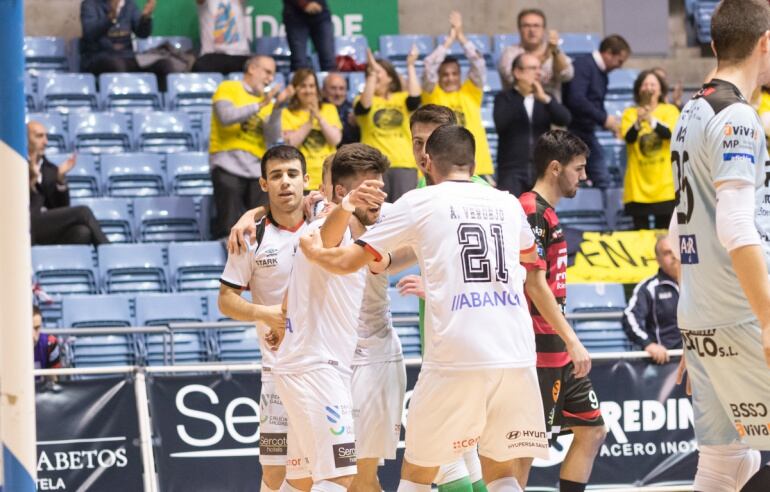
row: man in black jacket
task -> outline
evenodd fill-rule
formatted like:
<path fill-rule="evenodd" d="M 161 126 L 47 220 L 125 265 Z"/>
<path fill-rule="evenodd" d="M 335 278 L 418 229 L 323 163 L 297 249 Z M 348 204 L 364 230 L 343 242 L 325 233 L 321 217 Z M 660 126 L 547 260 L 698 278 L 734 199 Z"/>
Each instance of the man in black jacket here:
<path fill-rule="evenodd" d="M 44 154 L 47 143 L 46 129 L 40 122 L 32 121 L 27 124 L 30 180 L 30 207 L 32 244 L 92 244 L 99 245 L 109 242 L 89 207 L 83 206 L 71 207 L 66 175 L 75 167 L 76 159 L 74 155 L 65 161 L 58 167 L 47 159 Z"/>
<path fill-rule="evenodd" d="M 515 58 L 512 65 L 514 84 L 513 89 L 501 92 L 495 97 L 493 114 L 495 125 L 499 138 L 498 154 L 497 185 L 499 189 L 506 190 L 518 197 L 523 193 L 530 190 L 534 183 L 534 172 L 532 162 L 532 150 L 537 139 L 554 125 L 565 126 L 570 122 L 570 112 L 552 96 L 544 91 L 540 82 L 541 61 L 534 54 L 522 53 Z"/>
<path fill-rule="evenodd" d="M 623 316 L 623 327 L 629 339 L 649 353 L 655 363 L 662 364 L 669 361 L 667 349 L 682 349 L 682 340 L 677 321 L 677 308 L 679 296 L 679 262 L 675 257 L 668 238 L 662 235 L 657 241 L 655 247 L 656 259 L 660 267 L 657 273 L 639 283 L 635 288 Z"/>

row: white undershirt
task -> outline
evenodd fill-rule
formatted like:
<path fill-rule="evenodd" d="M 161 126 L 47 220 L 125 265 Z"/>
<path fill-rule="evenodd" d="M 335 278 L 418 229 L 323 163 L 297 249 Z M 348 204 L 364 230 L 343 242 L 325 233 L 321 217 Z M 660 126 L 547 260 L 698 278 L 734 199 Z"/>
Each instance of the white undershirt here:
<path fill-rule="evenodd" d="M 529 120 L 532 121 L 534 105 L 535 101 L 534 94 L 530 94 L 525 96 L 523 101 L 525 109 L 527 113 Z"/>

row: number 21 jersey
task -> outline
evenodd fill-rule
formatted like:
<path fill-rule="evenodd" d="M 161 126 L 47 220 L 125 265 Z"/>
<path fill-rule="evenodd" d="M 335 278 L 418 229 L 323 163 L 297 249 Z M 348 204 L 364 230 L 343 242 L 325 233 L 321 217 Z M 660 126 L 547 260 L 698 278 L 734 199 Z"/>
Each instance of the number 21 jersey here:
<path fill-rule="evenodd" d="M 751 183 L 755 189 L 755 225 L 759 231 L 766 260 L 769 256 L 768 232 L 770 228 L 770 190 L 768 186 L 768 158 L 762 124 L 756 112 L 732 83 L 715 79 L 705 85 L 684 107 L 673 134 L 671 153 L 677 200 L 676 212 L 679 238 L 678 250 L 681 256 L 682 280 L 678 310 L 679 326 L 688 329 L 715 328 L 734 325 L 755 319 L 735 273 L 729 254 L 719 241 L 716 230 L 716 182 L 736 180 Z"/>

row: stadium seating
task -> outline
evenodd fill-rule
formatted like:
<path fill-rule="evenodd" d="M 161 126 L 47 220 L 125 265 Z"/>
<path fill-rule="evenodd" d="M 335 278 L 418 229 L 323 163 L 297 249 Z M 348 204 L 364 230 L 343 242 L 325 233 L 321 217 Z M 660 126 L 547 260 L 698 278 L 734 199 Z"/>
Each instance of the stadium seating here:
<path fill-rule="evenodd" d="M 160 153 L 172 153 L 197 150 L 196 136 L 191 126 L 189 116 L 183 112 L 170 112 L 154 111 L 137 113 L 133 114 L 133 125 L 135 138 L 138 150 Z"/>
<path fill-rule="evenodd" d="M 98 294 L 98 277 L 96 271 L 92 246 L 86 245 L 56 245 L 54 246 L 32 246 L 32 269 L 37 282 L 44 291 L 49 294 Z"/>
<path fill-rule="evenodd" d="M 133 240 L 133 221 L 131 215 L 132 202 L 127 198 L 81 198 L 72 200 L 72 205 L 83 205 L 89 207 L 98 221 L 104 234 L 107 236 L 111 243 L 131 243 Z"/>
<path fill-rule="evenodd" d="M 25 36 L 23 49 L 26 69 L 37 71 L 67 71 L 69 66 L 66 50 L 66 43 L 64 39 L 56 37 L 35 37 Z"/>
<path fill-rule="evenodd" d="M 477 50 L 485 59 L 488 65 L 492 65 L 492 47 L 490 37 L 484 34 L 466 34 L 466 38 L 475 46 Z M 455 42 L 450 47 L 447 54 L 456 58 L 463 64 L 467 64 L 468 62 L 463 49 L 459 42 Z M 436 40 L 436 44 L 439 45 L 443 44 L 446 38 L 446 35 L 439 35 Z"/>
<path fill-rule="evenodd" d="M 128 124 L 127 115 L 120 113 L 78 113 L 70 114 L 69 123 L 69 132 L 75 149 L 80 152 L 87 152 L 96 154 L 109 153 L 119 153 L 131 151 L 131 139 Z"/>
<path fill-rule="evenodd" d="M 520 38 L 519 34 L 497 34 L 492 36 L 492 43 L 493 57 L 496 64 L 499 60 L 500 56 L 505 48 L 512 45 L 518 45 L 520 42 Z"/>
<path fill-rule="evenodd" d="M 389 282 L 391 287 L 395 287 L 400 280 L 404 277 L 408 275 L 420 275 L 420 270 L 418 265 L 414 265 L 395 274 L 389 274 Z"/>
<path fill-rule="evenodd" d="M 147 153 L 125 153 L 127 154 L 106 155 L 101 158 L 101 172 L 104 195 L 115 197 L 132 197 L 165 195 L 165 173 L 163 168 L 161 155 Z"/>
<path fill-rule="evenodd" d="M 718 3 L 718 0 L 695 0 L 693 3 L 693 17 L 696 34 L 696 40 L 700 43 L 706 45 L 711 43 L 710 23 L 712 14 Z"/>
<path fill-rule="evenodd" d="M 205 195 L 211 195 L 213 192 L 213 186 L 211 181 L 208 154 L 204 152 L 181 152 L 167 155 L 167 181 L 169 185 L 169 191 L 175 195 L 190 195 L 194 196 Z"/>
<path fill-rule="evenodd" d="M 359 64 L 366 63 L 368 43 L 366 37 L 359 35 L 352 35 L 348 36 L 335 36 L 335 56 L 348 56 L 354 59 Z"/>
<path fill-rule="evenodd" d="M 600 189 L 592 188 L 580 188 L 574 198 L 566 200 L 562 200 L 557 204 L 556 211 L 562 225 L 582 230 L 597 230 L 599 231 L 607 229 L 607 219 L 603 199 L 603 194 Z"/>
<path fill-rule="evenodd" d="M 493 105 L 495 96 L 502 91 L 502 81 L 499 72 L 495 69 L 489 69 L 486 74 L 486 78 L 484 88 L 484 103 L 488 105 Z"/>
<path fill-rule="evenodd" d="M 601 312 L 613 312 L 622 311 L 626 306 L 626 301 L 623 286 L 620 284 L 606 283 L 598 283 L 594 284 L 567 284 L 567 298 L 566 313 L 592 312 L 594 313 Z"/>
<path fill-rule="evenodd" d="M 25 120 L 27 124 L 31 121 L 36 121 L 42 124 L 46 127 L 48 142 L 47 150 L 52 150 L 58 152 L 63 152 L 69 149 L 69 138 L 66 130 L 65 119 L 60 113 L 27 113 Z"/>
<path fill-rule="evenodd" d="M 76 154 L 76 165 L 67 175 L 67 181 L 71 198 L 79 198 L 96 197 L 100 195 L 100 178 L 97 168 L 97 156 L 85 153 Z M 58 165 L 73 154 L 65 153 L 63 154 L 47 154 L 47 158 L 53 163 Z"/>
<path fill-rule="evenodd" d="M 175 294 L 138 295 L 136 299 L 136 314 L 137 324 L 141 326 L 166 326 L 171 323 L 204 322 L 202 300 L 199 296 L 192 294 Z M 174 359 L 175 363 L 184 363 L 205 362 L 208 357 L 208 349 L 205 332 L 199 332 L 173 331 Z M 148 334 L 144 336 L 148 365 L 164 365 L 164 336 L 159 334 Z"/>
<path fill-rule="evenodd" d="M 154 73 L 106 73 L 99 76 L 100 95 L 103 107 L 107 110 L 120 111 L 132 111 L 138 109 L 161 109 L 161 98 L 158 88 L 156 77 Z"/>
<path fill-rule="evenodd" d="M 589 54 L 598 49 L 602 36 L 597 33 L 561 33 L 560 36 L 562 42 L 561 49 L 568 55 L 573 56 L 583 54 Z"/>
<path fill-rule="evenodd" d="M 363 91 L 365 83 L 365 72 L 352 72 L 348 74 L 348 97 L 351 101 Z"/>
<path fill-rule="evenodd" d="M 189 197 L 173 197 L 159 197 L 138 199 L 134 200 L 135 236 L 139 241 L 148 242 L 187 241 L 200 241 L 203 237 L 203 231 L 201 227 L 193 198 Z"/>
<path fill-rule="evenodd" d="M 605 200 L 607 212 L 607 219 L 611 230 L 631 230 L 633 227 L 633 222 L 630 216 L 626 215 L 624 211 L 624 205 L 622 201 L 623 197 L 623 188 L 609 188 L 605 190 Z"/>
<path fill-rule="evenodd" d="M 633 100 L 633 89 L 634 83 L 640 72 L 639 70 L 633 69 L 621 68 L 613 70 L 608 74 L 608 80 L 609 78 L 607 99 L 621 99 L 629 101 Z"/>
<path fill-rule="evenodd" d="M 155 48 L 159 47 L 167 43 L 173 48 L 182 51 L 194 51 L 193 43 L 190 38 L 183 36 L 150 36 L 146 38 L 136 38 L 136 42 L 135 51 L 139 53 L 143 53 Z"/>
<path fill-rule="evenodd" d="M 92 74 L 56 73 L 47 73 L 38 75 L 38 92 L 43 110 L 65 112 L 73 110 L 96 110 L 98 106 L 96 87 L 96 80 Z"/>
<path fill-rule="evenodd" d="M 267 55 L 272 56 L 276 63 L 278 71 L 288 71 L 290 66 L 290 60 L 291 52 L 286 38 L 282 36 L 262 36 L 254 38 L 255 46 L 254 52 L 258 55 Z"/>
<path fill-rule="evenodd" d="M 25 101 L 27 113 L 33 112 L 37 111 L 39 104 L 37 93 L 37 77 L 29 72 L 25 72 L 24 77 L 24 83 Z"/>
<path fill-rule="evenodd" d="M 168 291 L 169 281 L 168 283 L 164 257 L 164 249 L 162 244 L 112 244 L 100 246 L 98 250 L 99 270 L 103 293 L 162 292 Z"/>
<path fill-rule="evenodd" d="M 388 60 L 396 66 L 406 66 L 406 58 L 413 44 L 417 46 L 420 62 L 435 49 L 435 42 L 433 37 L 429 35 L 419 35 L 402 34 L 398 35 L 382 35 L 379 39 L 380 56 Z"/>
<path fill-rule="evenodd" d="M 168 247 L 169 270 L 172 286 L 176 292 L 196 290 L 213 290 L 218 289 L 220 284 L 219 280 L 222 274 L 227 259 L 225 251 L 221 243 L 214 241 L 208 242 L 171 243 Z"/>
<path fill-rule="evenodd" d="M 254 324 L 245 323 L 243 327 L 236 327 L 217 330 L 216 337 L 216 348 L 219 360 L 229 362 L 258 362 L 261 358 L 258 332 Z M 211 293 L 207 295 L 208 315 L 208 320 L 212 322 L 233 321 L 220 312 L 218 306 L 218 293 Z M 244 297 L 251 301 L 250 293 L 245 292 Z"/>
<path fill-rule="evenodd" d="M 168 90 L 166 96 L 167 109 L 173 110 L 196 111 L 206 110 L 210 110 L 211 104 L 211 98 L 219 85 L 223 79 L 222 75 L 218 73 L 175 73 L 169 75 L 167 81 Z"/>

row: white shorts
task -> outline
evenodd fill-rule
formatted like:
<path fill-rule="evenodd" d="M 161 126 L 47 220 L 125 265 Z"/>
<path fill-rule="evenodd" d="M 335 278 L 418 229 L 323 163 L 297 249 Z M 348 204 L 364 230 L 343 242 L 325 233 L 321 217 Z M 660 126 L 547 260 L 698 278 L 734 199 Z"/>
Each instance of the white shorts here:
<path fill-rule="evenodd" d="M 395 459 L 397 446 L 400 438 L 401 422 L 404 396 L 406 387 L 406 373 L 404 360 L 375 363 L 353 367 L 352 383 L 353 413 L 356 430 L 356 449 L 358 459 L 367 458 Z"/>
<path fill-rule="evenodd" d="M 261 382 L 260 409 L 260 464 L 271 466 L 285 466 L 286 462 L 288 421 L 286 411 L 280 398 L 275 388 L 275 383 L 272 377 Z"/>
<path fill-rule="evenodd" d="M 454 371 L 423 369 L 413 392 L 407 418 L 405 459 L 415 465 L 427 467 L 439 466 L 457 460 L 466 451 L 478 445 L 479 455 L 498 461 L 505 461 L 522 457 L 533 457 L 547 459 L 549 446 L 545 429 L 545 422 L 536 368 L 532 367 L 521 368 L 489 369 L 466 371 Z"/>
<path fill-rule="evenodd" d="M 350 378 L 337 368 L 329 367 L 292 375 L 274 374 L 275 382 L 288 416 L 287 478 L 294 479 L 312 476 L 314 482 L 327 479 L 356 474 L 356 450 L 350 386 Z"/>
<path fill-rule="evenodd" d="M 720 445 L 741 442 L 756 450 L 770 450 L 770 370 L 766 364 L 762 348 L 761 331 L 758 323 L 752 322 L 724 328 L 705 330 L 682 330 L 685 357 L 692 388 L 695 433 L 698 443 L 704 445 Z"/>

